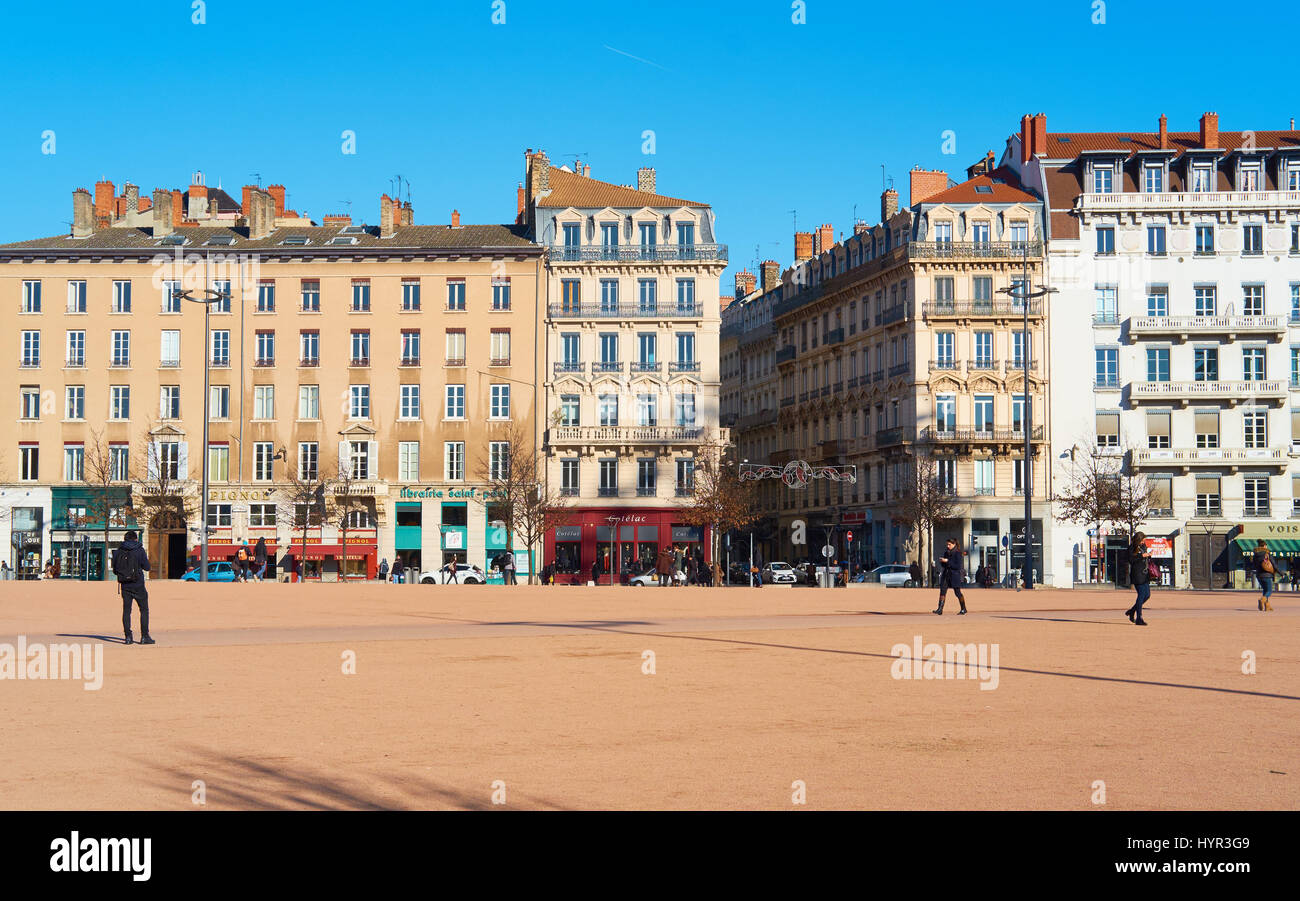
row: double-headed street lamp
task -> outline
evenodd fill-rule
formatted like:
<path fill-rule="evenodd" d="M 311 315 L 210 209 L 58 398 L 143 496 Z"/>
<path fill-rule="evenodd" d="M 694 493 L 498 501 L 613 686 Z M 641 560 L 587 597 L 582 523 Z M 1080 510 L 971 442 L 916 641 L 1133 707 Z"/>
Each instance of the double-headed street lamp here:
<path fill-rule="evenodd" d="M 228 291 L 219 291 L 209 288 L 198 289 L 207 297 L 195 297 L 194 291 L 173 289 L 173 297 L 205 305 L 205 331 L 202 458 L 202 506 L 200 524 L 200 560 L 199 581 L 208 582 L 208 528 L 209 458 L 208 454 L 209 426 L 211 343 L 210 316 L 211 306 L 224 300 L 229 301 L 231 296 Z"/>
<path fill-rule="evenodd" d="M 1032 510 L 1032 402 L 1029 390 L 1029 372 L 1032 353 L 1028 319 L 1029 300 L 1057 293 L 1057 289 L 1046 286 L 1030 290 L 1028 255 L 1029 244 L 1027 240 L 1023 246 L 1024 257 L 1023 278 L 1020 285 L 999 289 L 998 293 L 1006 294 L 1021 303 L 1023 312 L 1022 341 L 1024 431 L 1025 435 L 1025 454 L 1023 468 L 1025 542 L 1023 580 L 1025 589 L 1033 589 Z M 1046 345 L 1043 354 L 1046 366 Z"/>

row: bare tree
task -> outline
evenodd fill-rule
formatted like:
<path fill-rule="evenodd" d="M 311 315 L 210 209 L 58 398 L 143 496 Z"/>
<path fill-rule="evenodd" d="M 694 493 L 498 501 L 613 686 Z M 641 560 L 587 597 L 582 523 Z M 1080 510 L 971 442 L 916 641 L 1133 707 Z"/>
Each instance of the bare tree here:
<path fill-rule="evenodd" d="M 514 554 L 514 542 L 516 535 L 530 552 L 529 583 L 533 584 L 537 571 L 535 551 L 543 542 L 548 530 L 567 524 L 572 514 L 571 498 L 551 489 L 545 471 L 546 461 L 538 452 L 534 436 L 512 421 L 498 439 L 504 442 L 506 450 L 504 458 L 479 460 L 474 476 L 486 486 L 483 501 L 498 512 L 506 530 L 506 547 L 509 553 Z"/>
<path fill-rule="evenodd" d="M 682 505 L 682 517 L 688 524 L 711 528 L 710 550 L 715 566 L 719 558 L 720 539 L 723 534 L 749 527 L 762 518 L 757 501 L 756 481 L 742 481 L 734 446 L 706 434 L 696 450 L 691 483 Z"/>
<path fill-rule="evenodd" d="M 185 489 L 189 480 L 188 461 L 178 455 L 179 444 L 157 439 L 157 425 L 151 420 L 146 423 L 139 448 L 131 455 L 137 460 L 128 473 L 136 518 L 143 530 L 166 530 L 185 529 L 194 512 L 195 499 L 186 495 Z M 207 528 L 206 509 L 203 509 L 201 523 L 203 528 Z M 142 472 L 139 462 L 145 463 Z"/>
<path fill-rule="evenodd" d="M 362 491 L 363 480 L 356 473 L 348 460 L 339 459 L 334 478 L 330 479 L 325 489 L 327 518 L 339 529 L 341 554 L 339 562 L 340 581 L 346 581 L 348 554 L 347 536 L 354 513 L 367 512 L 373 524 L 375 516 L 374 497 Z"/>
<path fill-rule="evenodd" d="M 1113 489 L 1114 503 L 1111 522 L 1123 528 L 1131 545 L 1139 526 L 1152 517 L 1156 509 L 1167 505 L 1169 499 L 1160 496 L 1156 484 L 1133 466 L 1134 455 L 1133 448 L 1125 447 L 1121 458 L 1124 462 L 1115 480 Z"/>
<path fill-rule="evenodd" d="M 297 560 L 305 560 L 308 532 L 313 528 L 322 528 L 326 520 L 326 483 L 322 476 L 323 470 L 320 458 L 290 460 L 287 449 L 282 448 L 281 452 L 285 459 L 286 487 L 279 492 L 284 502 L 279 514 L 289 526 L 291 533 L 298 532 L 301 537 L 301 552 Z"/>
<path fill-rule="evenodd" d="M 129 497 L 115 470 L 111 446 L 106 442 L 102 431 L 92 430 L 84 448 L 82 482 L 88 489 L 85 523 L 96 523 L 102 525 L 102 541 L 101 578 L 107 579 L 109 567 L 111 527 L 123 527 L 130 512 Z"/>
<path fill-rule="evenodd" d="M 908 477 L 893 518 L 908 527 L 917 543 L 919 564 L 922 571 L 922 582 L 928 584 L 932 568 L 926 557 L 927 544 L 931 541 L 934 527 L 937 523 L 954 518 L 960 514 L 961 507 L 953 493 L 953 486 L 945 484 L 939 479 L 937 461 L 932 451 L 923 445 L 916 445 L 908 471 Z"/>
<path fill-rule="evenodd" d="M 1132 466 L 1133 453 L 1130 447 L 1101 448 L 1091 441 L 1081 451 L 1075 449 L 1070 479 L 1052 498 L 1058 520 L 1092 527 L 1094 536 L 1101 536 L 1103 526 L 1114 526 L 1124 531 L 1130 544 L 1138 529 L 1161 504 L 1156 484 Z"/>

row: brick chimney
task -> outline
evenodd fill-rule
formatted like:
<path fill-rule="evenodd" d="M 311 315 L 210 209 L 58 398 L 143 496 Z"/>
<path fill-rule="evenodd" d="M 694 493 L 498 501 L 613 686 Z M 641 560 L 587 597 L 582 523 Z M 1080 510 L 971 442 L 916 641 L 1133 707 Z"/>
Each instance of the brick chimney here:
<path fill-rule="evenodd" d="M 255 188 L 251 195 L 253 214 L 249 221 L 249 237 L 254 240 L 264 238 L 271 234 L 275 226 L 275 202 L 273 197 L 265 190 Z"/>
<path fill-rule="evenodd" d="M 526 207 L 526 193 L 521 181 L 517 188 L 517 214 L 516 223 L 522 222 L 522 218 Z"/>
<path fill-rule="evenodd" d="M 451 227 L 456 228 L 460 227 L 460 215 L 458 210 L 453 209 L 451 216 Z"/>
<path fill-rule="evenodd" d="M 1168 149 L 1169 145 L 1167 126 L 1167 116 L 1163 114 L 1158 119 L 1159 148 L 1163 150 Z"/>
<path fill-rule="evenodd" d="M 794 258 L 796 262 L 806 260 L 811 258 L 813 254 L 813 236 L 811 232 L 796 232 L 794 235 Z"/>
<path fill-rule="evenodd" d="M 400 223 L 405 226 L 409 226 L 413 225 L 413 206 L 409 200 L 401 205 L 400 214 Z"/>
<path fill-rule="evenodd" d="M 172 215 L 171 192 L 165 189 L 154 189 L 152 196 L 153 228 L 153 237 L 161 237 L 171 234 L 174 229 L 172 222 Z"/>
<path fill-rule="evenodd" d="M 111 224 L 115 208 L 115 187 L 112 181 L 102 180 L 95 183 L 94 200 L 94 213 L 95 227 L 99 228 L 106 227 Z"/>
<path fill-rule="evenodd" d="M 128 182 L 124 186 L 125 210 L 127 214 L 136 213 L 139 209 L 139 187 Z"/>
<path fill-rule="evenodd" d="M 85 238 L 94 233 L 94 213 L 92 200 L 90 192 L 83 188 L 78 188 L 73 192 L 74 214 L 72 234 L 73 238 Z"/>
<path fill-rule="evenodd" d="M 179 190 L 172 190 L 170 193 L 170 208 L 172 227 L 177 228 L 181 227 L 184 219 L 183 193 Z"/>
<path fill-rule="evenodd" d="M 277 217 L 282 217 L 285 211 L 286 189 L 283 185 L 278 184 L 268 186 L 266 190 L 272 196 L 274 203 L 274 215 Z"/>
<path fill-rule="evenodd" d="M 385 193 L 381 195 L 380 229 L 381 237 L 387 237 L 392 235 L 397 221 L 396 202 Z"/>
<path fill-rule="evenodd" d="M 1045 113 L 1039 113 L 1032 117 L 1033 151 L 1036 154 L 1045 154 L 1047 146 L 1047 138 L 1046 117 Z"/>
<path fill-rule="evenodd" d="M 898 211 L 898 192 L 891 187 L 881 194 L 881 219 L 882 223 L 887 223 Z"/>
<path fill-rule="evenodd" d="M 780 282 L 780 268 L 778 262 L 771 260 L 767 260 L 762 262 L 760 269 L 761 273 L 762 290 L 766 292 L 776 287 Z"/>
<path fill-rule="evenodd" d="M 1020 133 L 1022 153 L 1022 164 L 1027 164 L 1033 156 L 1033 137 L 1031 127 L 1031 118 L 1028 114 L 1024 114 L 1021 120 L 1021 133 Z"/>
<path fill-rule="evenodd" d="M 740 299 L 754 292 L 756 281 L 755 276 L 746 269 L 744 269 L 735 274 L 735 285 L 734 298 Z"/>
<path fill-rule="evenodd" d="M 910 204 L 914 205 L 923 202 L 947 189 L 949 178 L 945 170 L 924 170 L 918 167 L 910 171 Z"/>
<path fill-rule="evenodd" d="M 1205 112 L 1200 120 L 1200 129 L 1201 147 L 1209 149 L 1218 149 L 1219 138 L 1218 117 L 1216 112 Z"/>
<path fill-rule="evenodd" d="M 828 251 L 834 244 L 833 226 L 830 224 L 822 224 L 818 228 L 815 234 L 814 245 L 814 253 L 819 255 Z"/>
<path fill-rule="evenodd" d="M 334 227 L 344 227 L 352 225 L 352 217 L 349 215 L 343 215 L 335 214 L 333 215 L 326 215 L 322 217 L 322 226 L 327 228 Z"/>
<path fill-rule="evenodd" d="M 637 170 L 637 190 L 642 192 L 651 193 L 656 193 L 656 170 L 652 167 L 642 167 Z"/>

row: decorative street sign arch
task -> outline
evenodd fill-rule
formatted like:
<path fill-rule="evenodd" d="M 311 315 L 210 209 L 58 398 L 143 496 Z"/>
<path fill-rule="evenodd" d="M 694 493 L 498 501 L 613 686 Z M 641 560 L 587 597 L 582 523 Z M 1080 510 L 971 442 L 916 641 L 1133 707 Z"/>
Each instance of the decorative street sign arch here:
<path fill-rule="evenodd" d="M 770 478 L 780 478 L 787 487 L 793 489 L 806 489 L 811 479 L 827 479 L 837 482 L 856 483 L 856 466 L 813 466 L 803 460 L 793 460 L 782 466 L 741 463 L 739 477 L 740 481 L 752 481 Z"/>

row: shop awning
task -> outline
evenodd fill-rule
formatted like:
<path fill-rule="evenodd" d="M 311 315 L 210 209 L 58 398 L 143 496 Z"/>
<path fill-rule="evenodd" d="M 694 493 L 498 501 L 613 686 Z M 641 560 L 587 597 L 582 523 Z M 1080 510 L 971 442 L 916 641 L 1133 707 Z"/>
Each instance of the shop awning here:
<path fill-rule="evenodd" d="M 208 543 L 208 558 L 220 558 L 233 557 L 238 549 L 244 545 L 227 543 Z M 277 549 L 277 543 L 267 542 L 266 547 L 268 554 L 273 554 Z M 192 551 L 192 555 L 198 557 L 201 553 L 201 545 L 195 545 Z M 251 542 L 248 546 L 251 554 L 256 551 L 256 544 Z"/>
<path fill-rule="evenodd" d="M 302 545 L 291 545 L 286 547 L 285 554 L 296 557 L 300 555 L 307 560 L 322 560 L 327 557 L 342 558 L 344 553 L 342 544 L 308 544 L 304 555 Z M 347 559 L 360 559 L 376 552 L 378 546 L 374 543 L 364 544 L 356 544 L 348 543 L 347 548 Z"/>
<path fill-rule="evenodd" d="M 1280 555 L 1300 555 L 1300 539 L 1294 538 L 1264 538 L 1265 544 L 1272 553 Z M 1260 539 L 1256 538 L 1236 538 L 1235 542 L 1240 550 L 1245 554 L 1253 553 Z"/>

